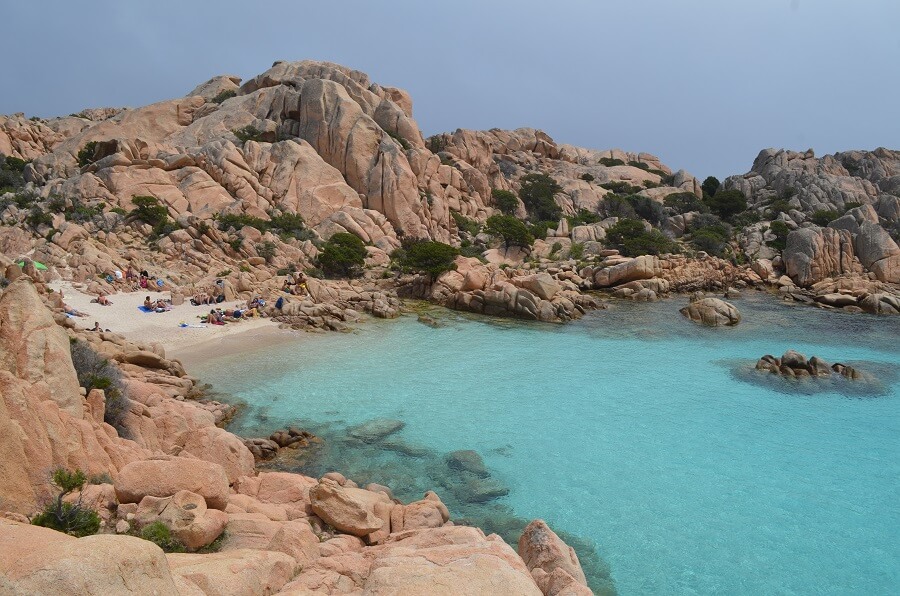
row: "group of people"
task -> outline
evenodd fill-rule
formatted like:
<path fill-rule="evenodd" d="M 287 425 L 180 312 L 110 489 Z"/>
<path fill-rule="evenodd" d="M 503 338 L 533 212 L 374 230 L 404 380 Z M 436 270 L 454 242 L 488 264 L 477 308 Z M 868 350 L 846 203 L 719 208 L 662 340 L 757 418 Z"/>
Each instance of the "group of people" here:
<path fill-rule="evenodd" d="M 296 272 L 293 276 L 289 276 L 285 278 L 281 291 L 288 294 L 292 295 L 305 296 L 310 294 L 307 286 L 307 277 L 305 273 L 301 272 Z"/>

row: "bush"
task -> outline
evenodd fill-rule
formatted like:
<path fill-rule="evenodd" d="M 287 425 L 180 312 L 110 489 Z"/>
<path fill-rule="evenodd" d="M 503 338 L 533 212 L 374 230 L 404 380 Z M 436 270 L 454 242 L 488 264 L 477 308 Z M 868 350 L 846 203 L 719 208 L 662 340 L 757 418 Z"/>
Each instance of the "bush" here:
<path fill-rule="evenodd" d="M 225 90 L 216 95 L 211 101 L 212 103 L 221 104 L 226 100 L 234 97 L 237 95 L 236 90 L 230 89 L 232 90 Z"/>
<path fill-rule="evenodd" d="M 183 543 L 173 536 L 170 529 L 161 521 L 157 521 L 143 527 L 138 534 L 138 537 L 154 543 L 167 553 L 183 553 L 187 550 Z"/>
<path fill-rule="evenodd" d="M 15 157 L 9 156 L 4 158 L 0 157 L 0 171 L 22 173 L 26 165 L 31 162 Z"/>
<path fill-rule="evenodd" d="M 534 238 L 543 239 L 547 238 L 548 230 L 556 230 L 559 222 L 553 221 L 540 221 L 538 222 L 532 223 L 527 226 L 529 232 Z"/>
<path fill-rule="evenodd" d="M 407 140 L 398 134 L 392 131 L 387 130 L 386 133 L 393 139 L 399 143 L 403 150 L 407 150 L 411 149 L 411 146 Z"/>
<path fill-rule="evenodd" d="M 460 213 L 455 211 L 451 211 L 451 215 L 459 231 L 466 232 L 475 237 L 481 230 L 481 225 L 477 222 L 464 216 Z"/>
<path fill-rule="evenodd" d="M 768 204 L 767 209 L 773 216 L 777 216 L 780 213 L 788 213 L 792 208 L 790 204 L 786 200 L 782 199 L 774 199 Z"/>
<path fill-rule="evenodd" d="M 550 254 L 552 255 L 559 252 L 562 248 L 562 243 L 557 241 L 552 245 Z"/>
<path fill-rule="evenodd" d="M 25 223 L 34 229 L 36 229 L 43 225 L 51 226 L 53 219 L 51 214 L 38 206 L 33 206 L 25 219 Z"/>
<path fill-rule="evenodd" d="M 251 141 L 261 142 L 265 133 L 250 125 L 248 125 L 242 128 L 231 131 L 242 143 L 246 143 L 247 141 Z"/>
<path fill-rule="evenodd" d="M 73 363 L 77 376 L 79 384 L 87 392 L 94 388 L 103 390 L 106 398 L 104 421 L 114 427 L 118 432 L 120 436 L 127 438 L 127 430 L 124 426 L 125 414 L 129 411 L 131 403 L 120 371 L 116 366 L 93 350 L 89 344 L 77 340 L 69 344 Z"/>
<path fill-rule="evenodd" d="M 261 243 L 257 243 L 255 247 L 257 254 L 264 259 L 268 263 L 277 255 L 277 247 L 272 241 L 266 241 Z"/>
<path fill-rule="evenodd" d="M 518 207 L 519 201 L 514 193 L 508 190 L 492 189 L 491 194 L 496 208 L 506 215 L 514 215 Z"/>
<path fill-rule="evenodd" d="M 600 206 L 600 210 L 605 217 L 632 218 L 636 218 L 637 215 L 630 202 L 623 197 L 618 195 L 612 194 L 605 197 Z"/>
<path fill-rule="evenodd" d="M 710 211 L 703 201 L 690 192 L 682 192 L 680 193 L 673 193 L 666 196 L 663 202 L 666 207 L 669 208 L 677 214 L 684 214 L 690 212 L 705 212 Z"/>
<path fill-rule="evenodd" d="M 790 229 L 784 221 L 776 220 L 770 224 L 769 229 L 776 237 L 775 239 L 767 242 L 768 246 L 777 250 L 783 251 L 786 246 L 786 241 L 787 237 L 790 232 Z"/>
<path fill-rule="evenodd" d="M 619 159 L 613 158 L 601 158 L 598 163 L 606 167 L 612 167 L 625 165 L 625 162 Z"/>
<path fill-rule="evenodd" d="M 590 183 L 594 181 L 595 177 L 589 173 L 584 173 L 579 177 L 583 180 Z"/>
<path fill-rule="evenodd" d="M 721 257 L 725 255 L 725 250 L 732 233 L 732 229 L 728 225 L 721 222 L 717 217 L 710 214 L 706 214 L 695 218 L 692 222 L 690 230 L 692 243 L 700 250 L 704 251 L 711 255 Z"/>
<path fill-rule="evenodd" d="M 400 266 L 405 270 L 414 271 L 428 274 L 432 279 L 436 279 L 442 273 L 456 269 L 455 259 L 459 252 L 455 247 L 439 242 L 426 240 L 408 243 L 399 260 Z"/>
<path fill-rule="evenodd" d="M 627 165 L 641 169 L 647 171 L 651 170 L 650 169 L 649 165 L 643 162 L 635 161 L 628 161 Z"/>
<path fill-rule="evenodd" d="M 523 222 L 512 216 L 506 215 L 493 215 L 486 221 L 485 231 L 491 235 L 501 239 L 506 246 L 516 246 L 529 247 L 534 241 L 534 237 Z"/>
<path fill-rule="evenodd" d="M 632 185 L 625 181 L 609 181 L 611 182 L 604 183 L 599 186 L 614 193 L 624 195 L 635 194 L 643 190 L 642 187 Z"/>
<path fill-rule="evenodd" d="M 862 203 L 858 202 L 848 202 L 844 204 L 844 209 L 845 213 L 850 210 L 862 206 Z"/>
<path fill-rule="evenodd" d="M 579 209 L 575 215 L 566 217 L 571 227 L 583 225 L 587 225 L 600 222 L 602 218 L 597 214 L 584 209 Z"/>
<path fill-rule="evenodd" d="M 157 198 L 149 196 L 134 196 L 131 201 L 136 207 L 129 213 L 129 217 L 142 221 L 150 225 L 156 229 L 157 227 L 162 228 L 168 221 L 168 211 L 166 206 L 160 203 Z"/>
<path fill-rule="evenodd" d="M 327 275 L 346 276 L 355 275 L 364 265 L 364 260 L 367 254 L 363 241 L 355 235 L 348 233 L 337 233 L 324 243 L 318 258 L 318 265 Z"/>
<path fill-rule="evenodd" d="M 583 257 L 584 249 L 584 243 L 573 243 L 570 248 L 569 253 L 569 258 L 579 260 Z"/>
<path fill-rule="evenodd" d="M 86 475 L 80 469 L 72 472 L 62 469 L 58 469 L 53 472 L 52 482 L 60 491 L 53 501 L 47 504 L 42 511 L 30 521 L 34 525 L 50 528 L 77 537 L 81 537 L 95 534 L 100 529 L 100 517 L 96 512 L 82 505 L 81 496 L 74 503 L 64 502 L 64 496 L 82 488 L 86 482 Z"/>
<path fill-rule="evenodd" d="M 721 183 L 715 176 L 709 176 L 702 182 L 701 186 L 704 196 L 712 197 L 716 194 L 720 187 Z"/>
<path fill-rule="evenodd" d="M 562 187 L 551 177 L 542 173 L 535 173 L 524 176 L 521 180 L 521 187 L 519 196 L 533 220 L 537 221 L 550 220 L 559 220 L 562 214 L 562 210 L 555 202 L 554 195 L 562 191 Z"/>
<path fill-rule="evenodd" d="M 623 255 L 633 257 L 648 254 L 655 255 L 677 251 L 677 245 L 657 230 L 646 231 L 643 222 L 631 219 L 622 219 L 607 231 L 607 240 L 619 249 Z"/>
<path fill-rule="evenodd" d="M 727 220 L 747 209 L 747 201 L 743 194 L 737 190 L 720 191 L 713 196 L 705 198 L 705 202 L 712 212 L 719 216 L 723 219 Z"/>
<path fill-rule="evenodd" d="M 237 231 L 247 225 L 263 232 L 267 231 L 269 227 L 269 222 L 263 219 L 245 214 L 225 213 L 219 213 L 214 216 L 220 230 L 226 231 L 233 227 Z"/>
<path fill-rule="evenodd" d="M 811 221 L 815 224 L 819 226 L 825 227 L 832 221 L 842 216 L 836 210 L 816 210 L 811 216 Z"/>
<path fill-rule="evenodd" d="M 637 195 L 631 195 L 625 198 L 631 205 L 637 215 L 656 226 L 663 222 L 667 217 L 665 209 L 662 204 L 648 197 Z"/>
<path fill-rule="evenodd" d="M 92 163 L 97 160 L 96 154 L 98 145 L 98 141 L 90 141 L 82 149 L 78 151 L 76 158 L 79 166 L 84 167 Z"/>

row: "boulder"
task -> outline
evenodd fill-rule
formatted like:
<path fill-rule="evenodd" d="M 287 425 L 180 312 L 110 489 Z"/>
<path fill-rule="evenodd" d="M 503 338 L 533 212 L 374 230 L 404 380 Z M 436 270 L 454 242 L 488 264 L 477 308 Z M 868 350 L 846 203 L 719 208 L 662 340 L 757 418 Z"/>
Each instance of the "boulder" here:
<path fill-rule="evenodd" d="M 447 459 L 447 464 L 450 469 L 470 473 L 482 478 L 489 476 L 489 473 L 480 454 L 473 450 L 458 450 L 448 454 Z"/>
<path fill-rule="evenodd" d="M 343 487 L 331 479 L 323 478 L 319 483 L 309 491 L 310 499 L 313 512 L 327 523 L 340 531 L 361 537 L 366 536 L 381 529 L 386 523 L 375 514 L 374 507 L 376 502 L 390 502 L 386 495 L 355 488 Z"/>
<path fill-rule="evenodd" d="M 172 496 L 181 491 L 189 491 L 203 497 L 208 507 L 224 510 L 227 505 L 229 489 L 228 479 L 222 466 L 202 460 L 179 457 L 172 457 L 165 459 L 156 459 L 132 462 L 121 469 L 115 483 L 116 494 L 121 503 L 140 503 L 145 496 L 162 497 Z"/>
<path fill-rule="evenodd" d="M 518 542 L 518 552 L 529 569 L 533 573 L 537 568 L 550 575 L 558 569 L 575 579 L 578 584 L 587 587 L 586 579 L 575 551 L 561 540 L 543 520 L 535 520 L 527 525 Z"/>
<path fill-rule="evenodd" d="M 618 264 L 595 271 L 594 276 L 594 282 L 596 286 L 602 288 L 614 286 L 636 280 L 649 279 L 661 276 L 662 271 L 658 257 L 651 255 L 643 255 Z"/>
<path fill-rule="evenodd" d="M 513 278 L 511 281 L 515 286 L 526 289 L 544 300 L 552 300 L 555 295 L 561 290 L 560 286 L 548 273 L 539 273 L 531 275 Z"/>
<path fill-rule="evenodd" d="M 732 304 L 721 299 L 709 297 L 691 301 L 689 305 L 680 310 L 681 314 L 696 322 L 709 326 L 715 327 L 720 326 L 733 326 L 738 324 L 741 320 L 741 316 L 737 308 Z"/>
<path fill-rule="evenodd" d="M 859 271 L 858 265 L 854 266 L 854 244 L 849 231 L 830 228 L 803 228 L 790 232 L 787 237 L 786 246 L 782 256 L 788 276 L 800 287 L 807 287 L 826 278 Z"/>
<path fill-rule="evenodd" d="M 180 553 L 166 555 L 172 575 L 181 578 L 206 595 L 253 596 L 276 593 L 289 581 L 293 578 L 297 570 L 297 562 L 285 553 L 256 550 L 232 550 L 232 551 L 204 554 L 184 554 Z M 148 593 L 142 585 L 142 593 Z M 174 591 L 160 593 L 170 594 Z"/>
<path fill-rule="evenodd" d="M 405 423 L 399 420 L 383 419 L 375 419 L 356 426 L 349 429 L 348 434 L 352 437 L 366 443 L 372 443 L 377 442 L 392 434 L 397 432 L 403 428 Z"/>
<path fill-rule="evenodd" d="M 214 509 L 208 509 L 204 498 L 197 494 L 182 490 L 169 497 L 161 497 L 147 496 L 142 499 L 134 518 L 135 523 L 142 527 L 159 521 L 169 528 L 175 537 L 189 549 L 194 550 L 208 545 L 221 535 L 228 521 L 228 514 Z"/>

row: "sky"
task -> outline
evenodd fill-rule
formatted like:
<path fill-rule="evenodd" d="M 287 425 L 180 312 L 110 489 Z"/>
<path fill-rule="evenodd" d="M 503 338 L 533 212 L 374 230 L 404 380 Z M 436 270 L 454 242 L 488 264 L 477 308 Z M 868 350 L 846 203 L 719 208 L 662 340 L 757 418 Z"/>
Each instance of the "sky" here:
<path fill-rule="evenodd" d="M 818 155 L 849 149 L 900 148 L 900 0 L 555 0 L 548 2 L 492 0 L 414 1 L 333 0 L 329 2 L 219 0 L 208 2 L 156 0 L 152 2 L 100 2 L 36 1 L 1 3 L 3 73 L 0 85 L 0 114 L 19 112 L 44 117 L 74 113 L 86 107 L 138 106 L 182 95 L 216 74 L 234 74 L 248 80 L 278 60 L 324 59 L 364 71 L 377 83 L 405 88 L 412 94 L 415 117 L 425 135 L 458 129 L 539 127 L 559 142 L 600 149 L 616 148 L 657 154 L 668 166 L 702 177 L 745 173 L 762 148 L 814 149 Z"/>

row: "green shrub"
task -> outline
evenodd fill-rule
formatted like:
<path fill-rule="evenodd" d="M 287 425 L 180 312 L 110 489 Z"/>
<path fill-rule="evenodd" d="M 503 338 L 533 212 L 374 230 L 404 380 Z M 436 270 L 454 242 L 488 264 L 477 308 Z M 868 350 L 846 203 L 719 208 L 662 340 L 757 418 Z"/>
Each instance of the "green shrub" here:
<path fill-rule="evenodd" d="M 456 211 L 451 211 L 451 215 L 459 231 L 463 231 L 475 237 L 481 230 L 481 225 L 474 220 L 468 218 Z"/>
<path fill-rule="evenodd" d="M 96 141 L 89 141 L 83 148 L 79 150 L 76 157 L 79 166 L 84 167 L 92 163 L 98 159 L 96 154 L 99 143 Z"/>
<path fill-rule="evenodd" d="M 602 218 L 597 214 L 584 209 L 579 209 L 575 215 L 566 217 L 571 227 L 583 225 L 587 225 L 600 222 Z"/>
<path fill-rule="evenodd" d="M 246 226 L 252 227 L 263 232 L 269 229 L 269 222 L 263 219 L 245 214 L 225 213 L 219 213 L 214 216 L 220 230 L 225 231 L 233 228 L 237 231 Z"/>
<path fill-rule="evenodd" d="M 138 537 L 154 543 L 167 553 L 183 553 L 187 550 L 183 543 L 173 536 L 170 529 L 161 521 L 157 521 L 143 527 L 138 534 Z"/>
<path fill-rule="evenodd" d="M 459 252 L 455 247 L 439 242 L 426 240 L 407 243 L 399 256 L 399 264 L 405 270 L 424 273 L 435 279 L 442 273 L 456 269 L 455 259 Z"/>
<path fill-rule="evenodd" d="M 584 243 L 573 243 L 570 248 L 569 253 L 569 258 L 579 260 L 583 257 L 584 249 Z"/>
<path fill-rule="evenodd" d="M 546 239 L 549 230 L 555 230 L 558 226 L 558 222 L 554 221 L 538 221 L 527 225 L 529 233 L 536 239 Z"/>
<path fill-rule="evenodd" d="M 0 155 L 0 171 L 4 171 L 20 173 L 24 172 L 25 166 L 31 161 L 9 156 L 3 158 Z"/>
<path fill-rule="evenodd" d="M 83 506 L 80 496 L 74 503 L 64 502 L 64 496 L 82 488 L 86 482 L 85 474 L 80 470 L 70 472 L 61 468 L 54 471 L 52 477 L 52 482 L 59 490 L 56 498 L 47 504 L 42 511 L 30 521 L 34 525 L 50 528 L 73 536 L 80 537 L 96 534 L 100 526 L 100 517 L 96 512 L 87 507 Z"/>
<path fill-rule="evenodd" d="M 256 253 L 268 263 L 277 255 L 277 247 L 272 241 L 264 241 L 255 245 Z"/>
<path fill-rule="evenodd" d="M 305 273 L 310 277 L 318 279 L 324 279 L 325 275 L 324 271 L 320 268 L 316 267 L 306 268 Z"/>
<path fill-rule="evenodd" d="M 436 154 L 442 152 L 446 148 L 447 142 L 443 135 L 435 135 L 428 138 L 427 141 L 427 147 L 431 152 Z"/>
<path fill-rule="evenodd" d="M 651 170 L 650 169 L 649 165 L 643 162 L 635 161 L 629 161 L 627 165 L 641 169 L 647 171 Z"/>
<path fill-rule="evenodd" d="M 727 220 L 747 209 L 747 201 L 745 196 L 738 190 L 730 190 L 724 191 L 720 190 L 713 196 L 705 198 L 705 202 L 711 211 L 723 219 Z"/>
<path fill-rule="evenodd" d="M 754 210 L 747 210 L 735 216 L 731 219 L 731 223 L 738 228 L 743 228 L 762 221 L 763 217 L 760 213 Z"/>
<path fill-rule="evenodd" d="M 131 201 L 136 207 L 129 213 L 129 217 L 139 220 L 150 225 L 155 228 L 163 226 L 168 221 L 168 210 L 166 206 L 160 203 L 157 198 L 149 196 L 134 196 Z"/>
<path fill-rule="evenodd" d="M 655 255 L 677 251 L 677 245 L 657 230 L 646 231 L 642 221 L 630 219 L 622 219 L 609 229 L 606 236 L 607 240 L 618 249 L 625 256 L 633 257 L 648 254 Z"/>
<path fill-rule="evenodd" d="M 95 388 L 103 390 L 106 398 L 104 421 L 114 427 L 121 436 L 127 438 L 128 432 L 124 425 L 126 415 L 130 409 L 131 404 L 121 372 L 116 366 L 96 352 L 88 343 L 76 340 L 70 343 L 70 348 L 72 360 L 77 376 L 79 384 L 87 392 Z"/>
<path fill-rule="evenodd" d="M 242 143 L 246 143 L 248 141 L 252 141 L 261 142 L 265 133 L 248 124 L 247 126 L 231 131 Z"/>
<path fill-rule="evenodd" d="M 557 241 L 552 245 L 550 254 L 552 255 L 559 252 L 561 249 L 562 251 L 562 246 L 561 242 Z"/>
<path fill-rule="evenodd" d="M 834 210 L 816 210 L 811 216 L 811 221 L 815 224 L 823 227 L 828 225 L 832 221 L 839 218 L 841 214 Z"/>
<path fill-rule="evenodd" d="M 790 232 L 790 229 L 784 221 L 776 220 L 770 224 L 769 229 L 776 237 L 775 239 L 767 242 L 768 246 L 777 250 L 781 251 L 785 250 L 787 237 Z"/>
<path fill-rule="evenodd" d="M 241 248 L 243 244 L 243 239 L 239 235 L 228 240 L 228 244 L 234 252 L 238 252 Z"/>
<path fill-rule="evenodd" d="M 398 142 L 403 149 L 407 150 L 411 149 L 411 146 L 407 140 L 398 134 L 389 130 L 384 131 L 393 139 Z"/>
<path fill-rule="evenodd" d="M 521 187 L 519 196 L 532 219 L 536 221 L 551 220 L 558 221 L 562 214 L 561 208 L 557 205 L 554 199 L 554 195 L 562 191 L 562 187 L 551 177 L 542 173 L 534 173 L 524 176 L 521 180 Z"/>
<path fill-rule="evenodd" d="M 363 267 L 365 258 L 367 254 L 363 241 L 353 234 L 345 233 L 337 233 L 324 243 L 318 258 L 318 265 L 327 275 L 344 276 L 350 276 L 354 275 Z"/>
<path fill-rule="evenodd" d="M 211 101 L 212 103 L 221 104 L 226 100 L 235 97 L 237 94 L 236 90 L 231 89 L 222 91 L 214 97 Z"/>
<path fill-rule="evenodd" d="M 681 192 L 667 195 L 664 199 L 663 203 L 666 207 L 671 209 L 677 214 L 684 214 L 690 212 L 708 212 L 709 209 L 704 202 L 691 192 Z"/>
<path fill-rule="evenodd" d="M 506 215 L 514 215 L 518 207 L 519 201 L 514 193 L 508 190 L 492 189 L 491 194 L 496 208 Z"/>
<path fill-rule="evenodd" d="M 857 202 L 848 202 L 844 204 L 844 209 L 845 213 L 850 210 L 856 208 L 861 207 L 863 203 Z"/>
<path fill-rule="evenodd" d="M 606 157 L 600 159 L 598 163 L 606 167 L 612 167 L 625 165 L 624 161 L 619 159 Z"/>
<path fill-rule="evenodd" d="M 711 225 L 692 229 L 691 234 L 691 242 L 700 250 L 704 251 L 713 256 L 723 257 L 730 237 L 730 232 L 726 226 L 722 225 Z"/>
<path fill-rule="evenodd" d="M 620 195 L 611 194 L 604 197 L 600 207 L 601 213 L 606 217 L 631 218 L 636 218 L 637 215 L 630 202 Z"/>
<path fill-rule="evenodd" d="M 713 197 L 719 189 L 721 185 L 720 181 L 716 177 L 712 176 L 708 176 L 702 183 L 701 186 L 704 196 Z"/>
<path fill-rule="evenodd" d="M 632 185 L 626 181 L 611 181 L 599 185 L 603 188 L 617 194 L 624 195 L 636 194 L 644 189 L 640 187 Z"/>
<path fill-rule="evenodd" d="M 37 206 L 33 206 L 24 221 L 33 229 L 36 229 L 43 225 L 51 226 L 53 221 L 52 214 Z"/>
<path fill-rule="evenodd" d="M 658 225 L 664 221 L 667 216 L 664 206 L 660 203 L 648 197 L 640 195 L 630 195 L 625 198 L 632 207 L 637 215 L 654 225 Z"/>
<path fill-rule="evenodd" d="M 596 179 L 595 178 L 592 174 L 588 173 L 584 173 L 579 177 L 583 180 L 587 182 L 592 182 Z"/>
<path fill-rule="evenodd" d="M 523 222 L 513 216 L 505 215 L 494 215 L 489 217 L 486 223 L 485 230 L 488 234 L 500 239 L 507 246 L 514 246 L 529 247 L 534 241 L 534 237 Z"/>
<path fill-rule="evenodd" d="M 767 209 L 773 216 L 777 216 L 780 213 L 787 213 L 793 208 L 786 200 L 782 199 L 774 199 L 767 205 Z"/>

